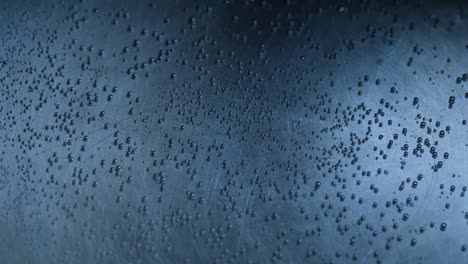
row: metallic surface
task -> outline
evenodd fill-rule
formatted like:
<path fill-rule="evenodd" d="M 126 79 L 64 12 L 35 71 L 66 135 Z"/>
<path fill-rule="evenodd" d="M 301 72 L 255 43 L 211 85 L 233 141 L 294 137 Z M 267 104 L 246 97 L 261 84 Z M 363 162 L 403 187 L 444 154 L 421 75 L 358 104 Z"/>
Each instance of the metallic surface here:
<path fill-rule="evenodd" d="M 80 1 L 1 1 L 0 6 L 0 206 L 0 263 L 468 263 L 467 162 L 467 125 L 468 34 L 467 5 L 462 2 L 395 1 Z"/>

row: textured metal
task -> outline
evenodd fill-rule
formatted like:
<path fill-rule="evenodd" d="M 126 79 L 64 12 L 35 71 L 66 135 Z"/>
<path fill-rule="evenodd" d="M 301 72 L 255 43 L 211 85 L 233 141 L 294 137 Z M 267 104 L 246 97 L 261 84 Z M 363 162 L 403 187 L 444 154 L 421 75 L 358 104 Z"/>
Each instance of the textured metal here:
<path fill-rule="evenodd" d="M 1 1 L 0 6 L 0 263 L 439 263 L 468 263 L 467 161 L 468 140 L 467 127 L 468 34 L 467 5 L 462 1 L 321 1 Z"/>

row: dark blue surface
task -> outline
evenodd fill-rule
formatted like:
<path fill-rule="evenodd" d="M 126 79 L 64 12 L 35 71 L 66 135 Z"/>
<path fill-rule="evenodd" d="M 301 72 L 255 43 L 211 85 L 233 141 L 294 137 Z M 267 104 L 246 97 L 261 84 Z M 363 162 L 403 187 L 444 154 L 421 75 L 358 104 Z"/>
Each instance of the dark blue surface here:
<path fill-rule="evenodd" d="M 464 1 L 321 1 L 84 1 L 1 1 L 0 12 L 0 263 L 417 263 L 468 263 L 467 144 L 468 17 Z"/>

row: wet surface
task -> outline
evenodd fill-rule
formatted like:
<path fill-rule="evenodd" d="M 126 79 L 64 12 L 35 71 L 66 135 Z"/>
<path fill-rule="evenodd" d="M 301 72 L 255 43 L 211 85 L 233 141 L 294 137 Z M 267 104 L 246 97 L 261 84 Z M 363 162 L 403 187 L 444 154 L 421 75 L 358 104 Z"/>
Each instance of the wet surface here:
<path fill-rule="evenodd" d="M 0 11 L 0 255 L 1 263 L 448 263 L 468 262 L 467 150 L 468 76 L 468 5 L 461 2 L 391 1 L 179 1 L 86 1 L 2 1 Z"/>

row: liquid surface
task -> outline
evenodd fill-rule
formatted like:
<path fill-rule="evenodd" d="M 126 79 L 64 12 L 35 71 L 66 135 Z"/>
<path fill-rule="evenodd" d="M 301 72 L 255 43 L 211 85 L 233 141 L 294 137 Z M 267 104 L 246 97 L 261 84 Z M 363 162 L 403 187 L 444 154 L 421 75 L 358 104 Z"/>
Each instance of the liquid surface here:
<path fill-rule="evenodd" d="M 0 263 L 464 263 L 468 261 L 468 202 L 467 198 L 468 108 L 468 5 L 462 1 L 230 1 L 27 1 L 0 1 Z"/>

